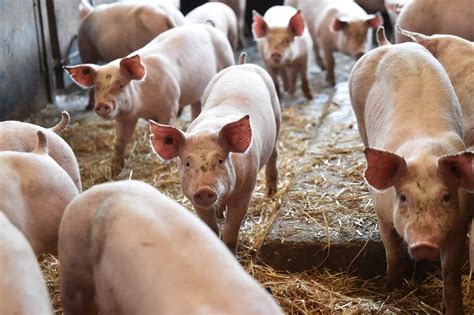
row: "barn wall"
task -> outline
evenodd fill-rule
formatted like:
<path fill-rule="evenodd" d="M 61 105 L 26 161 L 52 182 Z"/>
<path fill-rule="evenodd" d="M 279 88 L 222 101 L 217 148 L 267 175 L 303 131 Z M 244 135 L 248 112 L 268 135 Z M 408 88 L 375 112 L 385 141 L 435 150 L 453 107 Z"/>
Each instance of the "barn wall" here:
<path fill-rule="evenodd" d="M 42 65 L 42 53 L 39 29 L 39 21 L 37 12 L 38 2 L 34 0 L 17 0 L 13 1 L 5 0 L 0 0 L 0 119 L 5 119 L 26 111 L 30 111 L 45 105 L 48 99 L 48 91 L 45 76 L 46 70 Z"/>

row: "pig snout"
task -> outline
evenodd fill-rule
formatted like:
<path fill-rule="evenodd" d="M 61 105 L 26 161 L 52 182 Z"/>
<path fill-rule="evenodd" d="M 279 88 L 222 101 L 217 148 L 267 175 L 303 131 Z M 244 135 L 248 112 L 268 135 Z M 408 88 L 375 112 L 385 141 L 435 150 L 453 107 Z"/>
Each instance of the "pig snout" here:
<path fill-rule="evenodd" d="M 271 54 L 271 58 L 274 63 L 280 63 L 282 59 L 282 55 L 280 53 L 276 52 L 275 52 Z"/>
<path fill-rule="evenodd" d="M 112 105 L 109 105 L 111 104 L 100 102 L 102 103 L 98 103 L 95 107 L 95 112 L 98 116 L 105 117 L 109 116 L 113 110 Z"/>
<path fill-rule="evenodd" d="M 216 202 L 217 198 L 217 195 L 215 191 L 214 192 L 211 188 L 205 187 L 207 188 L 200 188 L 193 196 L 193 202 L 198 206 L 204 207 L 208 207 L 212 205 Z"/>
<path fill-rule="evenodd" d="M 430 243 L 424 242 L 420 242 L 413 245 L 409 246 L 409 253 L 412 258 L 416 260 L 425 260 L 423 259 L 433 260 L 439 257 L 440 252 L 440 248 L 436 245 Z"/>

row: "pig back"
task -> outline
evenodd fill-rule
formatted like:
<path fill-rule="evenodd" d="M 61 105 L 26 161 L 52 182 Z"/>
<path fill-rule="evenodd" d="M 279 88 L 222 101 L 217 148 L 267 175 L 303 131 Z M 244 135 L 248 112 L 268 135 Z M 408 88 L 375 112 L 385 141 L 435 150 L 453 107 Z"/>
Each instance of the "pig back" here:
<path fill-rule="evenodd" d="M 2 275 L 0 279 L 0 314 L 52 314 L 52 310 L 48 293 L 45 282 L 34 253 L 30 245 L 23 235 L 8 219 L 3 212 L 0 211 L 0 265 L 2 269 Z"/>
<path fill-rule="evenodd" d="M 474 41 L 474 29 L 473 25 L 474 17 L 474 4 L 472 0 L 445 1 L 431 0 L 412 0 L 403 7 L 397 20 L 397 24 L 402 28 L 407 30 L 425 34 L 425 35 L 442 34 L 449 34 L 459 36 L 470 41 Z M 407 37 L 395 31 L 395 38 L 397 43 L 409 41 Z"/>
<path fill-rule="evenodd" d="M 189 126 L 188 132 L 205 124 L 216 124 L 214 128 L 216 132 L 225 124 L 241 117 L 246 114 L 249 114 L 252 131 L 252 144 L 248 152 L 255 152 L 260 158 L 260 168 L 265 164 L 275 148 L 281 121 L 281 115 L 280 104 L 271 78 L 267 72 L 257 65 L 245 64 L 227 68 L 214 77 L 207 88 L 203 96 L 203 100 L 204 104 L 201 115 Z M 221 120 L 217 121 L 212 119 L 213 116 L 218 117 L 224 116 L 228 121 Z"/>
<path fill-rule="evenodd" d="M 94 11 L 85 18 L 80 27 L 78 35 L 79 49 L 82 61 L 86 63 L 96 63 L 100 61 L 108 62 L 123 57 L 136 50 L 144 46 L 158 35 L 176 26 L 184 24 L 184 16 L 176 9 L 157 4 L 114 3 L 114 4 L 101 5 L 95 8 Z"/>
<path fill-rule="evenodd" d="M 462 118 L 458 101 L 446 72 L 436 59 L 424 48 L 413 43 L 386 46 L 375 49 L 364 56 L 357 62 L 351 73 L 349 81 L 350 97 L 358 123 L 361 136 L 366 146 L 389 149 L 394 151 L 397 144 L 402 141 L 420 134 L 430 135 L 434 136 L 447 131 L 453 131 L 462 136 Z M 394 147 L 387 147 L 390 142 Z"/>
<path fill-rule="evenodd" d="M 77 160 L 71 148 L 64 139 L 50 130 L 33 124 L 15 121 L 5 121 L 0 123 L 0 151 L 32 152 L 35 148 L 37 143 L 37 138 L 36 134 L 40 129 L 47 137 L 49 154 L 69 175 L 80 192 L 82 189 L 79 168 Z"/>

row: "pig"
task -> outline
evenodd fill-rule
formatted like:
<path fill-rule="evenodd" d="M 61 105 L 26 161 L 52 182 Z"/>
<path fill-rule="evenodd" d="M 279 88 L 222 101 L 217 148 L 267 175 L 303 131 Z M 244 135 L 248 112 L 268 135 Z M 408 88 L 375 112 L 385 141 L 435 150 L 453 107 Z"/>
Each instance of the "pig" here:
<path fill-rule="evenodd" d="M 48 137 L 49 147 L 49 154 L 69 175 L 73 181 L 79 192 L 81 192 L 82 188 L 79 168 L 77 160 L 70 146 L 58 135 L 67 128 L 70 120 L 70 116 L 67 112 L 63 111 L 61 121 L 55 126 L 49 129 L 44 128 L 33 124 L 16 121 L 6 121 L 0 122 L 0 151 L 10 151 L 29 152 L 33 151 L 37 143 L 37 137 L 36 132 L 40 130 Z"/>
<path fill-rule="evenodd" d="M 272 197 L 277 191 L 278 172 L 276 167 L 277 153 L 277 141 L 281 120 L 280 104 L 271 77 L 259 65 L 244 64 L 231 67 L 220 72 L 209 84 L 203 96 L 204 105 L 201 114 L 191 123 L 185 133 L 174 127 L 160 124 L 150 121 L 151 144 L 155 152 L 161 159 L 168 160 L 179 157 L 179 171 L 183 193 L 193 204 L 200 218 L 219 236 L 219 229 L 216 218 L 226 208 L 225 222 L 223 229 L 223 241 L 233 253 L 236 253 L 240 226 L 245 215 L 255 186 L 258 171 L 266 164 L 266 180 L 267 194 Z"/>
<path fill-rule="evenodd" d="M 237 18 L 238 24 L 239 48 L 243 48 L 245 45 L 245 18 L 246 6 L 247 0 L 211 0 L 211 2 L 220 2 L 228 5 L 234 12 Z"/>
<path fill-rule="evenodd" d="M 260 16 L 255 10 L 253 13 L 253 22 L 252 29 L 259 51 L 272 78 L 279 96 L 280 96 L 278 76 L 282 74 L 285 90 L 293 95 L 295 91 L 297 74 L 301 77 L 303 94 L 308 100 L 312 99 L 307 76 L 308 60 L 308 56 L 311 49 L 311 38 L 307 29 L 302 13 L 289 6 L 273 6 L 265 13 L 264 17 Z"/>
<path fill-rule="evenodd" d="M 34 253 L 30 245 L 23 235 L 9 220 L 0 209 L 0 269 L 2 273 L 0 277 L 0 314 L 40 314 L 44 315 L 49 314 L 53 314 L 48 292 L 44 279 Z"/>
<path fill-rule="evenodd" d="M 237 18 L 233 10 L 226 4 L 218 2 L 208 2 L 196 8 L 188 13 L 185 17 L 186 23 L 204 23 L 211 22 L 215 27 L 223 32 L 227 37 L 233 49 L 236 50 L 238 45 L 239 38 L 238 37 Z"/>
<path fill-rule="evenodd" d="M 407 243 L 409 255 L 416 260 L 441 258 L 444 287 L 443 294 L 443 304 L 447 314 L 462 314 L 461 269 L 468 225 L 471 213 L 467 190 L 474 190 L 473 152 L 465 151 L 463 140 L 463 124 L 460 105 L 446 72 L 438 61 L 423 47 L 413 42 L 395 45 L 385 44 L 369 52 L 356 63 L 349 77 L 349 90 L 351 102 L 355 113 L 367 163 L 364 175 L 369 187 L 379 224 L 379 231 L 386 250 L 388 284 L 401 285 L 403 277 L 404 252 L 403 243 Z"/>
<path fill-rule="evenodd" d="M 79 196 L 68 205 L 60 229 L 59 256 L 60 262 L 60 291 L 65 314 L 123 314 L 282 314 L 281 309 L 268 292 L 249 275 L 208 227 L 191 212 L 146 183 L 132 180 L 96 185 Z"/>
<path fill-rule="evenodd" d="M 80 193 L 70 176 L 48 155 L 48 138 L 43 131 L 37 130 L 37 146 L 33 152 L 0 151 L 0 158 L 0 204 L 0 208 L 14 225 L 25 235 L 36 254 L 46 253 L 57 254 L 57 244 L 59 224 L 64 210 L 69 202 Z"/>
<path fill-rule="evenodd" d="M 427 36 L 422 34 L 401 29 L 398 25 L 398 32 L 408 37 L 427 48 L 431 53 L 443 66 L 447 72 L 457 95 L 463 112 L 465 146 L 474 148 L 474 43 L 457 36 L 449 35 L 439 35 Z"/>
<path fill-rule="evenodd" d="M 85 0 L 82 0 L 79 8 L 82 21 L 78 33 L 78 44 L 80 56 L 83 63 L 87 63 L 110 62 L 118 58 L 122 58 L 144 46 L 161 33 L 184 24 L 184 15 L 177 9 L 150 1 L 143 3 L 116 3 L 99 5 L 94 8 Z M 91 89 L 87 109 L 92 109 L 94 104 L 94 89 Z"/>
<path fill-rule="evenodd" d="M 333 54 L 336 50 L 358 59 L 367 51 L 366 44 L 371 41 L 367 39 L 372 37 L 368 32 L 369 29 L 376 28 L 381 25 L 383 21 L 380 15 L 367 14 L 361 7 L 351 0 L 340 0 L 336 1 L 328 0 L 315 1 L 305 0 L 298 1 L 298 8 L 301 9 L 306 21 L 313 41 L 313 45 L 317 63 L 322 70 L 327 70 L 326 79 L 331 86 L 335 85 L 334 67 L 335 63 Z"/>
<path fill-rule="evenodd" d="M 390 20 L 392 26 L 396 26 L 396 21 L 402 9 L 405 5 L 411 1 L 412 0 L 385 0 L 385 7 Z"/>
<path fill-rule="evenodd" d="M 154 4 L 159 3 L 157 4 L 173 7 L 179 10 L 180 9 L 181 1 L 179 0 L 122 0 L 119 2 L 127 2 L 146 3 L 150 3 Z"/>
<path fill-rule="evenodd" d="M 382 12 L 386 12 L 385 1 L 386 0 L 355 0 L 355 2 L 367 12 L 370 13 Z"/>
<path fill-rule="evenodd" d="M 207 84 L 218 71 L 226 67 L 235 64 L 232 49 L 226 37 L 222 32 L 211 26 L 202 24 L 194 24 L 172 29 L 162 34 L 141 49 L 124 58 L 115 60 L 105 65 L 86 64 L 65 68 L 75 82 L 83 88 L 96 87 L 95 104 L 95 113 L 103 118 L 115 120 L 116 134 L 116 141 L 112 160 L 111 171 L 112 178 L 116 178 L 123 168 L 125 149 L 130 140 L 139 118 L 151 119 L 166 124 L 174 123 L 178 110 L 188 104 L 192 104 L 193 119 L 199 114 L 201 105 L 200 99 Z"/>
<path fill-rule="evenodd" d="M 470 41 L 474 41 L 474 29 L 473 25 L 474 17 L 474 4 L 472 0 L 443 1 L 435 0 L 413 0 L 403 7 L 397 20 L 397 24 L 403 29 L 420 33 L 427 35 L 440 34 L 446 34 L 458 36 Z M 395 39 L 397 43 L 409 41 L 410 39 L 402 34 L 395 32 Z"/>

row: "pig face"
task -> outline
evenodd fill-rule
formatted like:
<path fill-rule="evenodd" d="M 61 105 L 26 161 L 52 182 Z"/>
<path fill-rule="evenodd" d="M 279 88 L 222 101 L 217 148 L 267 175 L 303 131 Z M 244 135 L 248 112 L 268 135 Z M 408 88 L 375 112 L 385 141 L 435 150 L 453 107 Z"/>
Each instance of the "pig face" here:
<path fill-rule="evenodd" d="M 347 18 L 339 17 L 334 18 L 331 24 L 330 29 L 331 31 L 336 33 L 340 32 L 342 33 L 339 39 L 338 45 L 341 51 L 357 59 L 359 59 L 366 51 L 367 34 L 369 27 L 376 29 L 382 24 L 382 18 L 378 15 L 367 15 L 365 19 L 361 20 L 352 20 Z"/>
<path fill-rule="evenodd" d="M 394 226 L 398 233 L 407 243 L 410 256 L 414 259 L 436 259 L 440 252 L 440 248 L 445 247 L 450 238 L 450 232 L 454 231 L 462 224 L 463 216 L 460 210 L 459 187 L 470 190 L 474 189 L 474 172 L 472 164 L 474 153 L 466 152 L 460 154 L 438 158 L 427 154 L 416 159 L 407 161 L 398 155 L 389 152 L 366 148 L 365 153 L 367 161 L 367 168 L 365 172 L 365 178 L 372 187 L 378 190 L 384 190 L 394 186 L 395 196 L 392 209 Z"/>
<path fill-rule="evenodd" d="M 269 27 L 262 17 L 255 11 L 253 13 L 253 23 L 252 27 L 254 36 L 257 40 L 261 40 L 263 44 L 263 57 L 266 62 L 275 66 L 284 65 L 290 62 L 294 59 L 294 37 L 303 35 L 305 24 L 303 16 L 300 11 L 293 15 L 289 22 L 287 27 Z"/>
<path fill-rule="evenodd" d="M 91 64 L 87 64 L 64 68 L 69 74 L 74 82 L 84 88 L 95 88 L 95 105 L 94 109 L 96 114 L 104 118 L 113 119 L 120 113 L 131 109 L 130 97 L 128 93 L 127 88 L 132 80 L 142 80 L 145 75 L 145 68 L 141 62 L 139 55 L 135 55 L 121 59 L 119 62 L 115 61 L 103 66 L 99 66 Z"/>
<path fill-rule="evenodd" d="M 252 135 L 248 115 L 226 125 L 218 132 L 212 132 L 204 130 L 189 134 L 185 134 L 178 129 L 170 126 L 160 125 L 150 120 L 151 142 L 155 153 L 163 159 L 168 160 L 178 156 L 180 160 L 179 169 L 183 193 L 189 198 L 197 209 L 217 209 L 235 186 L 235 173 L 233 164 L 230 158 L 230 152 L 239 153 L 245 153 L 251 144 Z"/>

